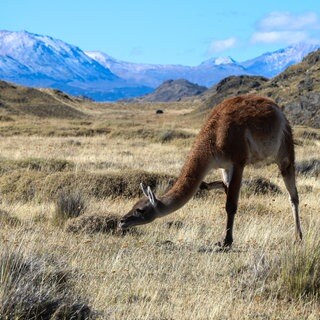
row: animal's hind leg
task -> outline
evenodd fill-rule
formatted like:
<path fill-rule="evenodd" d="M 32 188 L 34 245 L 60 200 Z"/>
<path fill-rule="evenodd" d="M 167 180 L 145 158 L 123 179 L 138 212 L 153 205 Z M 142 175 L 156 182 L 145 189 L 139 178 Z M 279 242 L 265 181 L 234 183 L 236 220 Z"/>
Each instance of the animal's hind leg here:
<path fill-rule="evenodd" d="M 280 165 L 279 165 L 282 176 L 287 190 L 289 194 L 289 198 L 291 203 L 293 215 L 295 222 L 296 238 L 302 240 L 302 232 L 300 223 L 299 210 L 299 198 L 296 186 L 295 171 L 295 167 L 293 163 L 287 163 L 287 162 Z"/>

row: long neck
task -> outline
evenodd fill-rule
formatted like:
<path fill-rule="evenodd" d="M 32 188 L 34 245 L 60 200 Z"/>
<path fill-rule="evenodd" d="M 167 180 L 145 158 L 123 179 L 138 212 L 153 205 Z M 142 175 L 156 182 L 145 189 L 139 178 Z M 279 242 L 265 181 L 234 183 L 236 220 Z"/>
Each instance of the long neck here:
<path fill-rule="evenodd" d="M 200 184 L 212 165 L 212 155 L 210 151 L 209 143 L 200 140 L 196 142 L 186 162 L 183 167 L 179 176 L 177 180 L 171 189 L 164 195 L 160 199 L 163 207 L 162 210 L 164 215 L 168 214 L 181 208 L 184 204 L 188 202 L 198 189 Z"/>

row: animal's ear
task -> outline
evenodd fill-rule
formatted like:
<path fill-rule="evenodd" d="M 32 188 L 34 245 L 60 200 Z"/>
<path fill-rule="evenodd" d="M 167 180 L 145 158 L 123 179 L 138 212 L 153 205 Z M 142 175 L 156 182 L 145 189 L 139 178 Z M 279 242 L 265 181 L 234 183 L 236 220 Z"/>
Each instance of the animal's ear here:
<path fill-rule="evenodd" d="M 148 198 L 148 195 L 147 190 L 143 184 L 144 183 L 140 183 L 140 188 L 145 196 L 146 197 Z"/>
<path fill-rule="evenodd" d="M 140 182 L 140 187 L 142 191 L 145 196 L 146 197 L 147 197 L 149 201 L 152 205 L 154 207 L 158 206 L 157 205 L 157 200 L 155 195 L 152 191 L 149 185 L 146 189 L 145 187 L 142 182 L 141 184 Z"/>
<path fill-rule="evenodd" d="M 150 187 L 148 186 L 147 190 L 148 196 L 148 198 L 153 207 L 156 207 L 157 205 L 157 200 L 155 195 L 152 191 Z"/>

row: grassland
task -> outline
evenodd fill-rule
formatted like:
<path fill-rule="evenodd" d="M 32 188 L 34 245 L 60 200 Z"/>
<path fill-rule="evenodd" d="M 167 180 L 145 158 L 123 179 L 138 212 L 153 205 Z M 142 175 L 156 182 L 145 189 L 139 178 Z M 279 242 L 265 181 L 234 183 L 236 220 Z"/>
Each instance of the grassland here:
<path fill-rule="evenodd" d="M 64 225 L 54 223 L 58 193 L 62 190 L 82 192 L 85 203 L 84 216 L 120 216 L 128 211 L 139 196 L 139 183 L 141 179 L 152 185 L 159 195 L 178 174 L 203 119 L 194 116 L 192 103 L 137 105 L 124 104 L 89 106 L 79 111 L 87 114 L 86 118 L 75 120 L 42 119 L 13 116 L 0 122 L 0 172 L 1 210 L 0 215 L 1 229 L 0 233 L 1 253 L 10 252 L 28 259 L 35 257 L 55 269 L 56 263 L 70 276 L 72 289 L 63 289 L 69 296 L 74 294 L 71 306 L 84 302 L 95 312 L 95 317 L 104 319 L 320 319 L 320 280 L 319 199 L 320 183 L 317 171 L 298 175 L 298 189 L 300 194 L 302 223 L 305 239 L 301 244 L 294 244 L 294 225 L 288 198 L 276 166 L 246 167 L 244 179 L 248 180 L 263 176 L 278 185 L 283 192 L 278 194 L 255 194 L 243 187 L 235 226 L 235 244 L 230 252 L 217 252 L 214 244 L 223 238 L 225 225 L 224 194 L 218 190 L 196 197 L 176 213 L 124 235 L 105 232 L 67 232 L 68 222 Z M 295 131 L 297 162 L 319 158 L 320 130 L 296 126 Z M 3 308 L 8 292 L 2 288 L 6 278 L 0 277 L 1 286 L 0 295 L 2 318 L 6 320 Z M 206 180 L 210 181 L 219 177 L 219 172 L 211 172 Z M 155 115 L 155 109 L 164 109 L 164 115 Z M 44 285 L 37 290 L 50 290 Z M 18 312 L 13 319 L 21 319 Z M 114 184 L 122 185 L 120 190 Z"/>

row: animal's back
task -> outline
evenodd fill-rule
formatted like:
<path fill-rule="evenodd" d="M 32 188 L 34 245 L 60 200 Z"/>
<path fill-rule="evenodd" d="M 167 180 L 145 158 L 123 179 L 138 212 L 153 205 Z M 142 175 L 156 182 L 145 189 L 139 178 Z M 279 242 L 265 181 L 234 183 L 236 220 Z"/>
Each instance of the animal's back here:
<path fill-rule="evenodd" d="M 255 95 L 242 95 L 224 101 L 214 108 L 207 122 L 203 128 L 201 134 L 209 136 L 213 149 L 214 154 L 231 161 L 244 164 L 253 163 L 270 158 L 275 159 L 283 142 L 286 131 L 290 128 L 287 120 L 281 110 L 273 100 Z"/>

